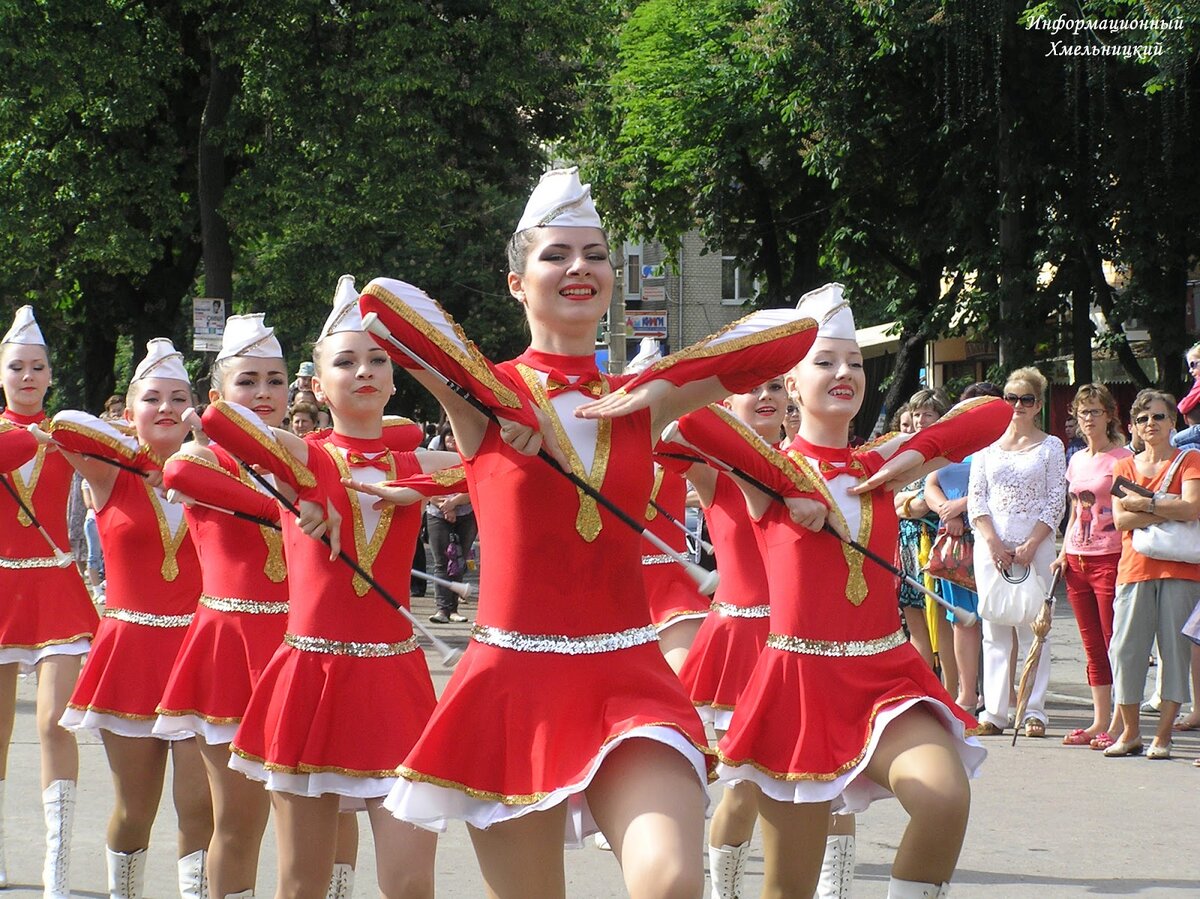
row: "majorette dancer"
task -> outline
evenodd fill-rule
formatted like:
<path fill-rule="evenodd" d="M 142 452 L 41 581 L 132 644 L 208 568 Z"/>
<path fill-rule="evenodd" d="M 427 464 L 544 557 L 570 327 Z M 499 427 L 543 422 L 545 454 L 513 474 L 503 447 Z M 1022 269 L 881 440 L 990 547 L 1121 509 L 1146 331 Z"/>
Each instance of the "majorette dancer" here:
<path fill-rule="evenodd" d="M 278 502 L 241 468 L 233 456 L 217 444 L 188 443 L 164 466 L 164 486 L 188 506 L 185 515 L 201 563 L 204 593 L 159 705 L 155 733 L 161 736 L 196 735 L 212 792 L 215 827 L 207 858 L 210 893 L 216 896 L 253 896 L 261 842 L 271 806 L 263 785 L 229 769 L 229 746 L 262 671 L 284 638 L 288 591 Z M 230 316 L 226 321 L 221 348 L 212 369 L 209 402 L 222 398 L 249 407 L 268 425 L 280 427 L 287 411 L 287 370 L 281 346 L 261 314 Z M 333 882 L 350 877 L 351 865 L 343 865 Z M 258 518 L 276 527 L 235 517 L 234 512 Z"/>
<path fill-rule="evenodd" d="M 203 417 L 205 433 L 238 460 L 270 470 L 280 488 L 301 499 L 305 525 L 286 511 L 281 518 L 289 569 L 289 608 L 286 635 L 256 685 L 232 744 L 232 768 L 266 784 L 276 816 L 280 896 L 324 898 L 334 868 L 339 809 L 366 809 L 373 829 L 380 890 L 387 896 L 432 896 L 436 835 L 395 820 L 381 805 L 395 781 L 394 770 L 423 729 L 436 701 L 429 672 L 408 620 L 386 604 L 373 588 L 316 538 L 325 534 L 400 602 L 408 596 L 409 567 L 394 560 L 410 560 L 420 524 L 419 506 L 375 508 L 376 502 L 343 485 L 343 477 L 374 484 L 457 464 L 456 454 L 413 452 L 420 442 L 418 426 L 384 429 L 383 410 L 394 392 L 391 362 L 362 329 L 352 277 L 342 276 L 330 314 L 314 347 L 316 393 L 332 410 L 334 428 L 309 441 L 262 423 L 250 408 L 221 400 L 209 406 Z"/>
<path fill-rule="evenodd" d="M 125 415 L 132 432 L 83 412 L 65 411 L 54 416 L 51 436 L 91 487 L 98 511 L 97 521 L 105 551 L 108 585 L 105 610 L 90 653 L 62 719 L 64 728 L 100 731 L 114 781 L 116 802 L 107 832 L 106 851 L 110 896 L 141 897 L 147 849 L 161 794 L 169 750 L 173 761 L 173 795 L 179 830 L 179 884 L 182 897 L 205 896 L 204 856 L 212 834 L 211 804 L 202 760 L 193 738 L 153 736 L 156 709 L 202 592 L 199 564 L 181 506 L 167 502 L 160 485 L 162 462 L 179 449 L 189 430 L 182 415 L 195 401 L 182 357 L 167 338 L 150 339 L 145 357 L 137 366 L 127 394 Z"/>
<path fill-rule="evenodd" d="M 20 447 L 20 456 L 7 458 L 0 466 L 7 484 L 0 496 L 0 802 L 2 806 L 8 753 L 15 716 L 17 678 L 20 666 L 37 668 L 37 718 L 41 760 L 42 803 L 47 831 L 43 879 L 46 899 L 57 899 L 69 895 L 69 859 L 79 761 L 76 737 L 58 724 L 76 681 L 99 619 L 70 552 L 66 515 L 73 470 L 62 456 L 19 429 L 45 421 L 44 401 L 52 375 L 45 342 L 30 305 L 19 308 L 0 348 L 5 405 L 0 421 L 8 432 L 4 442 L 9 452 Z M 0 818 L 0 885 L 7 884 Z"/>
<path fill-rule="evenodd" d="M 912 438 L 896 437 L 853 450 L 847 446 L 848 425 L 861 405 L 865 381 L 851 313 L 839 285 L 828 285 L 803 297 L 799 309 L 820 322 L 820 334 L 811 351 L 784 381 L 801 408 L 801 428 L 786 457 L 764 444 L 748 441 L 705 411 L 680 420 L 680 431 L 687 441 L 789 498 L 786 506 L 747 486 L 750 513 L 763 527 L 770 579 L 792 587 L 790 602 L 772 594 L 770 634 L 719 748 L 721 780 L 727 783 L 754 782 L 759 788 L 766 870 L 765 892 L 775 895 L 812 895 L 818 881 L 830 810 L 856 812 L 877 798 L 895 794 L 912 818 L 893 865 L 889 894 L 893 898 L 945 896 L 965 832 L 969 803 L 968 776 L 974 775 L 986 753 L 965 731 L 976 722 L 953 702 L 896 625 L 894 576 L 824 529 L 826 522 L 886 560 L 894 557 L 898 526 L 891 497 L 894 487 L 995 440 L 1007 424 L 1011 410 L 992 399 L 968 402 Z"/>
<path fill-rule="evenodd" d="M 632 379 L 602 375 L 595 366 L 594 327 L 609 306 L 613 282 L 608 243 L 587 188 L 572 169 L 548 172 L 534 191 L 509 246 L 509 290 L 525 309 L 532 345 L 515 360 L 492 366 L 434 302 L 412 286 L 385 278 L 370 282 L 359 302 L 364 312 L 375 312 L 391 335 L 379 337 L 400 364 L 418 366 L 393 341 L 406 346 L 440 373 L 413 372 L 446 408 L 458 440 L 484 546 L 501 548 L 483 569 L 477 622 L 468 648 L 423 736 L 399 770 L 401 779 L 386 803 L 399 818 L 440 830 L 452 819 L 467 821 L 487 887 L 495 896 L 561 896 L 566 891 L 560 848 L 602 828 L 622 866 L 625 882 L 637 895 L 696 894 L 703 884 L 701 853 L 708 751 L 701 723 L 659 650 L 638 574 L 642 547 L 637 532 L 533 453 L 552 436 L 571 471 L 629 514 L 640 517 L 650 496 L 652 434 L 683 412 L 787 369 L 805 352 L 812 336 L 793 312 L 754 315 L 698 346 L 666 358 Z M 616 422 L 586 420 L 580 414 L 598 397 L 631 412 Z M 446 386 L 440 375 L 455 381 L 500 419 L 496 424 Z"/>
<path fill-rule="evenodd" d="M 762 550 L 742 492 L 730 477 L 706 465 L 693 465 L 687 472 L 704 508 L 721 578 L 708 616 L 679 675 L 702 719 L 713 726 L 718 739 L 725 734 L 741 691 L 748 681 L 768 632 L 769 592 Z M 729 899 L 740 895 L 757 813 L 756 788 L 750 784 L 739 784 L 726 789 L 710 823 L 708 855 L 714 898 Z M 727 397 L 723 404 L 737 420 L 766 442 L 777 443 L 788 399 L 782 378 L 773 378 L 747 393 Z"/>

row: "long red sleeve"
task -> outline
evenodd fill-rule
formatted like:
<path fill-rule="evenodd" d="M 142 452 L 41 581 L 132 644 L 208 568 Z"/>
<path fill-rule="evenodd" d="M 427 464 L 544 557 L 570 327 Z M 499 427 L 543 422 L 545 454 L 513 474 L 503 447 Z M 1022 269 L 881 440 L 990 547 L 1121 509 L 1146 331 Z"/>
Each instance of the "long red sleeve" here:
<path fill-rule="evenodd" d="M 679 431 L 685 440 L 706 456 L 733 467 L 776 493 L 786 497 L 801 497 L 824 500 L 809 473 L 771 446 L 722 406 L 712 405 L 679 418 Z"/>
<path fill-rule="evenodd" d="M 629 392 L 644 383 L 664 378 L 677 386 L 716 375 L 729 393 L 744 393 L 791 370 L 809 351 L 817 335 L 817 323 L 794 309 L 759 310 L 731 324 L 714 334 L 653 364 L 623 385 L 624 391 Z"/>
<path fill-rule="evenodd" d="M 242 462 L 264 468 L 276 477 L 280 483 L 288 484 L 301 498 L 323 501 L 315 475 L 281 444 L 273 432 L 248 408 L 219 399 L 207 407 L 202 417 L 203 427 L 206 434 Z"/>
<path fill-rule="evenodd" d="M 139 446 L 137 438 L 118 427 L 112 422 L 105 421 L 88 413 L 74 410 L 63 410 L 55 415 L 49 429 L 56 442 L 66 451 L 112 460 L 125 466 L 148 472 L 161 468 L 162 462 L 146 447 Z"/>
<path fill-rule="evenodd" d="M 941 457 L 957 462 L 962 461 L 965 457 L 994 443 L 1002 436 L 1012 419 L 1012 407 L 998 397 L 978 397 L 958 404 L 939 420 L 920 431 L 899 447 L 897 451 L 912 450 L 919 452 L 926 461 Z"/>
<path fill-rule="evenodd" d="M 24 428 L 17 427 L 6 422 L 0 422 L 0 471 L 7 472 L 19 468 L 36 455 L 38 444 L 36 438 Z"/>
<path fill-rule="evenodd" d="M 219 465 L 193 454 L 182 452 L 171 456 L 164 467 L 163 477 L 165 486 L 206 504 L 276 522 L 280 520 L 279 505 L 273 498 L 249 486 Z"/>
<path fill-rule="evenodd" d="M 416 287 L 396 279 L 378 278 L 369 283 L 360 297 L 359 304 L 363 316 L 374 312 L 396 339 L 442 375 L 463 388 L 498 416 L 536 428 L 537 422 L 532 407 L 523 392 L 516 389 L 508 377 L 486 358 L 438 303 Z M 412 358 L 385 339 L 373 334 L 376 341 L 399 366 L 414 370 L 419 368 Z"/>

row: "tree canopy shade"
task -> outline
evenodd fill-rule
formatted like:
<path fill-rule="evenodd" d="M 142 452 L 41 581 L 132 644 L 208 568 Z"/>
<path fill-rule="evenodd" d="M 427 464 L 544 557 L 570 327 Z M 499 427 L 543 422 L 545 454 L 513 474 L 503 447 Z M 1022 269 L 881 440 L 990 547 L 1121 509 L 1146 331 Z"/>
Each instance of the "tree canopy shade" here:
<path fill-rule="evenodd" d="M 1121 359 L 1142 378 L 1119 324 L 1134 317 L 1148 324 L 1164 384 L 1175 387 L 1184 337 L 1183 300 L 1187 267 L 1200 253 L 1194 218 L 1200 153 L 1197 8 L 1165 2 L 1024 3 L 1014 0 L 847 2 L 843 0 L 784 0 L 766 5 L 745 0 L 649 0 L 629 4 L 607 60 L 604 88 L 591 97 L 577 155 L 591 161 L 598 188 L 629 232 L 669 239 L 694 226 L 762 280 L 764 304 L 786 304 L 827 278 L 846 279 L 863 325 L 895 318 L 901 325 L 901 348 L 886 404 L 890 408 L 915 387 L 925 341 L 956 323 L 1000 344 L 1002 365 L 1012 367 L 1054 354 L 1073 332 L 1077 371 L 1090 371 L 1093 300 L 1106 312 Z M 1119 292 L 1107 284 L 1101 269 L 1105 259 L 1123 267 L 1128 279 Z M 1087 22 L 1073 34 L 1036 25 L 1061 15 Z M 1164 52 L 1116 53 L 1122 43 Z M 1062 55 L 1066 45 L 1083 47 L 1089 55 Z"/>
<path fill-rule="evenodd" d="M 53 345 L 62 401 L 96 408 L 118 379 L 113 370 L 118 336 L 128 336 L 137 351 L 149 336 L 168 335 L 187 345 L 186 297 L 198 295 L 225 297 L 239 311 L 266 311 L 295 361 L 322 324 L 338 275 L 349 270 L 363 282 L 380 273 L 410 280 L 444 301 L 493 354 L 512 352 L 521 343 L 521 321 L 504 288 L 503 246 L 543 157 L 542 144 L 562 134 L 574 94 L 575 68 L 595 23 L 561 0 L 447 0 L 436 4 L 382 0 L 341 4 L 326 0 L 233 4 L 204 0 L 131 4 L 117 0 L 55 0 L 0 7 L 0 289 L 9 307 L 32 301 Z"/>

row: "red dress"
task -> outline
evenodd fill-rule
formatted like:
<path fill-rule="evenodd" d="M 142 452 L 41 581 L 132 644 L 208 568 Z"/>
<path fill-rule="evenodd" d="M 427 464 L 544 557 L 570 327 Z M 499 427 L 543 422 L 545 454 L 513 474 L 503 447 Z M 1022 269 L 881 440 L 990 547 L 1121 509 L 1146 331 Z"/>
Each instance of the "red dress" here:
<path fill-rule="evenodd" d="M 268 789 L 309 796 L 333 793 L 356 800 L 386 795 L 395 781 L 395 769 L 420 734 L 436 701 L 427 665 L 408 620 L 391 607 L 341 560 L 330 561 L 328 546 L 301 533 L 292 514 L 281 515 L 289 573 L 289 607 L 285 637 L 259 679 L 232 744 L 231 767 L 266 784 Z M 421 471 L 415 453 L 390 451 L 382 441 L 355 441 L 333 433 L 323 442 L 309 442 L 307 465 L 302 466 L 278 444 L 260 443 L 262 432 L 247 424 L 250 411 L 219 401 L 204 412 L 205 431 L 240 459 L 265 466 L 295 489 L 316 490 L 331 498 L 341 517 L 341 546 L 398 601 L 407 603 L 410 561 L 422 518 L 419 504 L 373 512 L 374 499 L 343 488 L 339 478 L 350 475 L 349 458 L 368 462 L 352 470 L 355 479 L 367 481 L 395 480 Z"/>
<path fill-rule="evenodd" d="M 17 662 L 31 666 L 51 655 L 86 655 L 98 622 L 94 605 L 75 564 L 60 568 L 53 549 L 6 490 L 0 492 L 0 665 Z M 74 470 L 59 453 L 37 444 L 24 430 L 16 430 L 6 442 L 21 449 L 3 475 L 37 517 L 60 551 L 71 554 L 66 513 Z M 30 418 L 5 409 L 0 420 L 18 427 L 45 421 L 44 413 Z"/>
<path fill-rule="evenodd" d="M 158 707 L 155 735 L 198 735 L 208 744 L 226 744 L 232 740 L 262 671 L 283 640 L 288 610 L 287 572 L 280 531 L 240 519 L 226 513 L 194 505 L 185 512 L 202 567 L 203 594 Z M 174 455 L 164 468 L 164 486 L 213 505 L 232 509 L 279 523 L 279 505 L 241 472 L 235 459 L 219 445 L 209 444 L 217 463 L 189 454 Z"/>
<path fill-rule="evenodd" d="M 699 631 L 680 672 L 680 678 L 703 719 L 719 730 L 727 730 L 733 711 L 754 667 L 768 632 L 769 590 L 758 530 L 748 513 L 743 493 L 728 476 L 718 474 L 713 499 L 705 511 L 721 577 L 712 605 L 712 610 Z"/>
<path fill-rule="evenodd" d="M 965 770 L 974 777 L 986 753 L 975 739 L 964 734 L 976 721 L 958 708 L 900 629 L 895 609 L 896 578 L 826 532 L 812 533 L 794 524 L 781 504 L 773 502 L 761 521 L 772 589 L 770 633 L 719 747 L 719 777 L 730 784 L 750 779 L 774 800 L 796 802 L 833 802 L 834 811 L 856 812 L 890 792 L 861 775 L 888 723 L 917 703 L 926 703 L 955 739 Z M 845 491 L 885 462 L 870 446 L 851 450 L 815 447 L 796 439 L 786 457 L 745 442 L 739 450 L 729 442 L 706 443 L 707 434 L 685 420 L 680 427 L 689 442 L 758 478 L 779 493 L 822 497 L 862 543 L 884 558 L 893 557 L 899 534 L 891 491 L 878 489 L 860 499 Z M 1011 409 L 990 400 L 951 413 L 905 444 L 929 458 L 964 454 L 998 439 L 1011 417 Z"/>
<path fill-rule="evenodd" d="M 642 545 L 639 535 L 547 467 L 545 461 L 512 451 L 491 423 L 477 452 L 463 464 L 488 561 L 482 569 L 478 612 L 471 643 L 444 691 L 428 727 L 399 770 L 401 778 L 385 803 L 400 819 L 438 831 L 455 819 L 482 828 L 568 802 L 565 842 L 574 845 L 595 831 L 584 793 L 609 752 L 625 740 L 645 737 L 673 747 L 694 765 L 699 783 L 705 782 L 712 762 L 702 724 L 658 647 L 640 577 Z M 376 312 L 394 335 L 448 377 L 469 382 L 475 394 L 500 414 L 516 419 L 536 404 L 550 418 L 560 445 L 571 457 L 572 469 L 637 520 L 646 507 L 652 484 L 650 417 L 646 410 L 607 422 L 582 422 L 570 414 L 577 405 L 632 381 L 599 375 L 593 358 L 527 352 L 516 360 L 496 366 L 488 362 L 438 306 L 410 285 L 378 278 L 359 299 L 363 313 Z M 760 364 L 777 373 L 790 367 L 812 342 L 805 329 L 789 325 Z M 734 371 L 733 348 L 770 343 L 752 335 L 693 363 L 679 357 L 659 371 L 719 373 L 722 359 Z"/>
<path fill-rule="evenodd" d="M 668 627 L 681 621 L 706 618 L 710 600 L 699 592 L 695 582 L 685 569 L 648 541 L 643 541 L 641 562 L 644 587 L 649 605 L 651 620 L 660 633 Z M 651 498 L 679 521 L 684 521 L 687 486 L 686 479 L 669 465 L 655 465 Z M 649 504 L 645 516 L 647 529 L 681 554 L 687 553 L 686 539 L 682 531 Z"/>
<path fill-rule="evenodd" d="M 156 710 L 201 593 L 200 565 L 180 505 L 165 502 L 143 477 L 126 470 L 118 471 L 110 496 L 96 515 L 105 552 L 108 588 L 105 609 L 89 654 L 60 724 L 69 729 L 106 730 L 125 737 L 151 737 L 157 715 Z M 59 424 L 66 412 L 55 418 L 54 437 L 69 449 L 96 454 L 145 468 L 135 445 L 123 445 L 109 424 L 80 413 L 71 413 L 71 429 Z"/>

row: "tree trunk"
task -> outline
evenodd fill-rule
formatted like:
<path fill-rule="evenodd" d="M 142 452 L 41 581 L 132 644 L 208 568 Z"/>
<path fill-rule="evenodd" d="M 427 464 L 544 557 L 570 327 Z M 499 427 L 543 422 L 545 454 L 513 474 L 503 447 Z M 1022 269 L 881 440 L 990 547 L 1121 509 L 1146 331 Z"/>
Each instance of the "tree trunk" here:
<path fill-rule="evenodd" d="M 999 342 L 999 364 L 1006 372 L 1030 361 L 1025 335 L 1029 332 L 1018 326 L 1022 296 L 1023 258 L 1020 219 L 1021 192 L 1019 183 L 1015 131 L 1017 124 L 1012 95 L 1016 81 L 1016 72 L 1009 68 L 1017 58 L 1015 45 L 1017 13 L 1011 0 L 1002 0 L 1005 14 L 1001 16 L 999 65 L 1001 81 L 997 121 L 997 184 L 999 211 L 999 283 L 998 287 L 1000 315 Z"/>
<path fill-rule="evenodd" d="M 927 339 L 922 331 L 911 332 L 906 329 L 900 334 L 898 351 L 893 367 L 890 384 L 883 400 L 883 411 L 887 419 L 916 392 L 920 385 L 920 369 L 924 362 Z"/>
<path fill-rule="evenodd" d="M 206 297 L 225 299 L 227 311 L 232 297 L 233 256 L 227 224 L 219 209 L 227 183 L 224 149 L 214 140 L 214 134 L 225 125 L 240 83 L 240 70 L 234 66 L 223 66 L 210 39 L 208 43 L 209 63 L 208 93 L 200 126 L 198 150 L 198 193 Z"/>
<path fill-rule="evenodd" d="M 1074 386 L 1092 383 L 1094 378 L 1093 373 L 1092 339 L 1094 327 L 1090 317 L 1090 305 L 1092 297 L 1091 281 L 1088 276 L 1086 260 L 1072 266 L 1072 298 L 1071 302 L 1072 340 L 1072 351 L 1074 374 Z"/>

